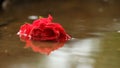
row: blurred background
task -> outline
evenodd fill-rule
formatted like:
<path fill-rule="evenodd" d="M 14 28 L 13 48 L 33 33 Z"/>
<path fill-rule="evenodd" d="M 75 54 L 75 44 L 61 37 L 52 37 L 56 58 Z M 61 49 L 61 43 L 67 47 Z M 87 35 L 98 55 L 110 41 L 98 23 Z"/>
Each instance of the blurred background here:
<path fill-rule="evenodd" d="M 119 68 L 120 66 L 120 37 L 120 0 L 0 0 L 0 68 Z M 50 14 L 54 17 L 54 22 L 57 22 L 61 24 L 65 29 L 67 33 L 71 35 L 74 39 L 70 40 L 69 42 L 65 44 L 65 46 L 57 50 L 52 52 L 49 56 L 33 52 L 30 48 L 26 49 L 24 47 L 25 43 L 21 42 L 16 34 L 19 30 L 20 26 L 24 24 L 26 22 L 32 23 L 32 21 L 36 19 L 40 16 L 47 17 L 49 13 Z"/>

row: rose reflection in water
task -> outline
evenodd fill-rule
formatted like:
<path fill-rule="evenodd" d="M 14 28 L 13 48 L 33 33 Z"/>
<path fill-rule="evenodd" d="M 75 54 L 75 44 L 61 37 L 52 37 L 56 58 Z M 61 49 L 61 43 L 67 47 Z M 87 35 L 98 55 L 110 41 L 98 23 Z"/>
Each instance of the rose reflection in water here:
<path fill-rule="evenodd" d="M 65 42 L 57 42 L 43 41 L 34 41 L 28 40 L 27 39 L 25 48 L 31 47 L 34 52 L 39 52 L 40 53 L 49 55 L 51 52 L 52 51 L 56 50 L 64 45 Z"/>

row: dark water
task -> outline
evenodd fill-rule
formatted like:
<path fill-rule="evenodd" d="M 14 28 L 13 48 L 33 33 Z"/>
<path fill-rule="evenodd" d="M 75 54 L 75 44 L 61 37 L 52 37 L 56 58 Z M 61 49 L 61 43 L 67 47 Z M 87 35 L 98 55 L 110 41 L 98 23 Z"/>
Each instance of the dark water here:
<path fill-rule="evenodd" d="M 52 1 L 43 0 L 39 0 L 31 1 L 27 0 L 23 2 L 21 1 L 15 2 L 8 6 L 8 8 L 4 10 L 6 11 L 1 12 L 0 19 L 0 68 L 119 68 L 120 66 L 120 6 L 120 1 L 118 0 L 82 0 L 66 1 L 62 0 L 60 1 L 56 0 Z M 30 22 L 31 24 L 32 20 L 28 17 L 33 15 L 38 16 L 42 16 L 47 17 L 48 14 L 52 14 L 53 18 L 54 16 L 54 21 L 59 22 L 73 38 L 70 42 L 66 43 L 65 46 L 51 53 L 49 56 L 37 53 L 34 53 L 31 49 L 27 49 L 23 48 L 25 44 L 19 40 L 19 38 L 16 34 L 18 31 L 20 26 L 26 22 Z"/>

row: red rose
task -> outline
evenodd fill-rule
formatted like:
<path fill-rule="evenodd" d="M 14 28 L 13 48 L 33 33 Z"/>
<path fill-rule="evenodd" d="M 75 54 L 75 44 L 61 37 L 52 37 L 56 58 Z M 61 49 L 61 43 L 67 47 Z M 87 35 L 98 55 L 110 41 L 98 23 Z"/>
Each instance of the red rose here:
<path fill-rule="evenodd" d="M 39 52 L 48 54 L 52 51 L 59 48 L 60 47 L 62 47 L 65 42 L 70 39 L 72 38 L 66 33 L 64 29 L 60 24 L 52 22 L 52 16 L 48 15 L 50 16 L 47 18 L 41 18 L 34 21 L 33 22 L 32 24 L 26 24 L 22 25 L 18 33 L 19 37 L 26 42 L 27 45 L 25 46 L 30 47 L 36 52 Z M 55 42 L 58 44 L 53 43 L 55 44 L 51 43 L 53 44 L 49 43 L 50 44 L 46 43 L 48 44 L 44 43 L 45 44 L 41 43 L 44 41 L 45 42 L 53 41 L 51 42 Z M 34 43 L 32 42 L 38 42 L 37 45 Z M 60 44 L 61 43 L 63 44 Z"/>
<path fill-rule="evenodd" d="M 50 14 L 48 18 L 41 18 L 39 19 L 34 21 L 33 23 L 33 27 L 35 27 L 31 30 L 30 37 L 31 35 L 31 40 L 40 41 L 57 41 L 64 42 L 68 40 L 70 38 L 68 34 L 67 36 L 67 33 L 66 33 L 61 25 L 57 23 L 53 23 L 52 20 L 52 16 L 51 18 Z"/>
<path fill-rule="evenodd" d="M 41 27 L 43 28 L 37 27 L 33 28 L 30 35 L 31 35 L 31 39 L 37 41 L 55 41 L 64 42 L 68 40 L 70 38 L 68 36 L 61 25 L 57 23 L 45 23 L 47 24 L 43 24 L 45 25 Z"/>

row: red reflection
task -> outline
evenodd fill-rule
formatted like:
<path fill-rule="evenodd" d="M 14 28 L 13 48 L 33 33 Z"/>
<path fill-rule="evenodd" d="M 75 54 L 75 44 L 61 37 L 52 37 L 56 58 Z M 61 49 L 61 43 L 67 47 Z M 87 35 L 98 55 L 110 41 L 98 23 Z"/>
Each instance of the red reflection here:
<path fill-rule="evenodd" d="M 61 47 L 65 45 L 63 44 L 66 42 L 57 42 L 43 41 L 35 41 L 27 40 L 26 42 L 26 46 L 24 47 L 29 48 L 27 47 L 33 48 L 31 49 L 35 52 L 39 52 L 40 53 L 49 55 L 52 51 L 56 50 Z"/>

